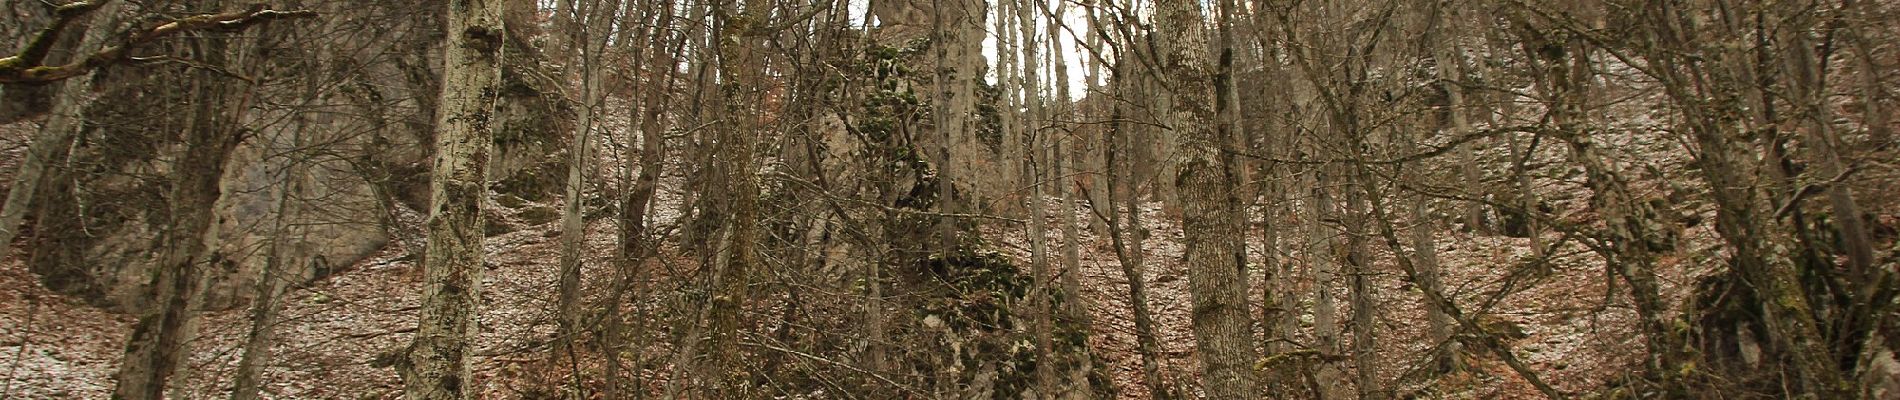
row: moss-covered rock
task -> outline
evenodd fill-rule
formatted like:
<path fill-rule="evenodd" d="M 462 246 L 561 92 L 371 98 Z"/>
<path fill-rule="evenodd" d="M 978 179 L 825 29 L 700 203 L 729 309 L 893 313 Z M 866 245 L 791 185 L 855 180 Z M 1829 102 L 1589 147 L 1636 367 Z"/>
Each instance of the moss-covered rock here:
<path fill-rule="evenodd" d="M 1102 361 L 1086 350 L 1089 329 L 1083 322 L 1054 317 L 1052 360 L 1040 360 L 1032 330 L 1035 315 L 1032 277 L 1000 253 L 984 250 L 962 250 L 945 257 L 936 254 L 917 260 L 900 275 L 904 289 L 919 292 L 919 299 L 911 308 L 916 336 L 930 345 L 910 355 L 917 372 L 935 371 L 934 387 L 960 388 L 957 397 L 974 398 L 1015 399 L 1032 390 L 1035 384 L 1035 372 L 1041 362 L 1053 362 L 1058 375 L 1066 377 L 1086 367 L 1094 398 L 1112 397 Z M 1051 290 L 1051 310 L 1059 310 L 1070 300 Z M 1089 359 L 1075 359 L 1081 354 L 1090 354 Z M 980 243 L 966 248 L 981 249 Z"/>

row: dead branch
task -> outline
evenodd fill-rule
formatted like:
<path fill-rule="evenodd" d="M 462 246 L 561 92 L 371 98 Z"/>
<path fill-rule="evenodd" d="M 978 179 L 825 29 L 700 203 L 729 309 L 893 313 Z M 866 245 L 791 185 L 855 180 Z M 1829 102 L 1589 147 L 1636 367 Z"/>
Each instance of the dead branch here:
<path fill-rule="evenodd" d="M 90 71 L 128 60 L 131 51 L 162 38 L 186 32 L 211 30 L 238 31 L 259 23 L 281 19 L 313 17 L 318 13 L 308 10 L 283 11 L 266 9 L 263 4 L 256 4 L 244 10 L 212 14 L 202 14 L 171 21 L 146 29 L 129 33 L 123 43 L 106 48 L 67 64 L 54 66 L 42 65 L 52 45 L 71 23 L 97 9 L 110 0 L 93 0 L 62 5 L 55 8 L 55 21 L 39 32 L 29 44 L 14 55 L 0 59 L 0 84 L 44 84 L 79 76 Z"/>

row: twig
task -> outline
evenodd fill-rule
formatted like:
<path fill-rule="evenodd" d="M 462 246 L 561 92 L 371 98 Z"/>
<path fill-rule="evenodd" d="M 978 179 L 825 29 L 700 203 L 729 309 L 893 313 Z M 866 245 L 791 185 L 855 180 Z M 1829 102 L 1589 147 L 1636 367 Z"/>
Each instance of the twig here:
<path fill-rule="evenodd" d="M 869 376 L 920 398 L 929 398 L 929 395 L 877 373 L 844 363 L 791 349 L 750 341 L 741 341 L 740 344 L 748 346 L 758 347 L 799 356 L 804 358 L 829 364 Z"/>
<path fill-rule="evenodd" d="M 160 38 L 192 31 L 213 30 L 241 30 L 258 23 L 281 19 L 314 17 L 318 13 L 308 10 L 281 11 L 265 9 L 263 4 L 256 4 L 245 10 L 213 14 L 202 14 L 171 21 L 146 30 L 127 34 L 127 39 L 121 44 L 103 49 L 65 65 L 53 66 L 42 65 L 51 44 L 70 23 L 104 5 L 108 0 L 97 0 L 88 2 L 69 4 L 56 8 L 55 13 L 58 19 L 40 32 L 28 46 L 12 56 L 0 59 L 0 84 L 43 84 L 76 77 L 95 69 L 128 60 L 130 51 Z"/>
<path fill-rule="evenodd" d="M 11 394 L 11 386 L 21 363 L 24 358 L 24 353 L 31 344 L 30 340 L 38 304 L 37 297 L 30 294 L 26 296 L 28 303 L 26 315 L 26 320 L 22 325 L 21 340 L 13 361 L 9 367 L 4 384 L 0 384 L 0 393 Z"/>
<path fill-rule="evenodd" d="M 1805 184 L 1794 192 L 1774 213 L 1773 217 L 1777 219 L 1782 218 L 1793 211 L 1802 199 L 1825 190 L 1830 187 L 1844 181 L 1860 169 L 1858 164 L 1845 169 L 1835 176 L 1823 182 Z"/>

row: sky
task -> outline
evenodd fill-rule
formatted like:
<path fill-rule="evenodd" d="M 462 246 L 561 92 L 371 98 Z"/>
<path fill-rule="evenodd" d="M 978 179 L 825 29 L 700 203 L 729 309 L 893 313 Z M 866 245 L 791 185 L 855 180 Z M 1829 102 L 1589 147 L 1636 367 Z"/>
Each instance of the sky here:
<path fill-rule="evenodd" d="M 1083 60 L 1088 57 L 1079 45 L 1074 33 L 1088 34 L 1086 13 L 1081 12 L 1080 8 L 1072 5 L 1062 15 L 1063 22 L 1069 29 L 1062 30 L 1058 36 L 1067 60 L 1068 79 L 1072 97 L 1079 100 L 1084 95 L 1087 67 Z M 982 44 L 982 54 L 992 66 L 999 56 L 998 43 L 994 30 L 1000 6 L 990 1 L 989 17 L 984 24 L 986 35 Z M 849 0 L 848 4 L 850 17 L 855 24 L 861 24 L 869 0 Z M 1038 26 L 1035 30 L 1037 43 L 1045 43 L 1047 35 L 1046 21 L 1042 17 L 1042 13 L 1039 9 L 1035 11 L 1038 21 Z M 1030 1 L 1045 1 L 1050 10 L 1056 9 L 1062 0 L 1026 0 Z M 985 77 L 988 83 L 997 84 L 995 71 L 993 67 Z M 1045 51 L 1039 52 L 1040 61 L 1046 63 L 1050 60 Z M 1043 72 L 1042 76 L 1046 79 L 1050 75 Z M 1038 87 L 1047 87 L 1050 85 L 1034 85 Z"/>

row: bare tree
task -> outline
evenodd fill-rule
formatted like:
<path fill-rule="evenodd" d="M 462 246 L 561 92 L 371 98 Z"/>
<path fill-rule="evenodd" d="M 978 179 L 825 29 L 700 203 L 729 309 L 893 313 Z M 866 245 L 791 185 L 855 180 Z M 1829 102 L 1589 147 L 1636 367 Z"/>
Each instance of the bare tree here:
<path fill-rule="evenodd" d="M 582 249 L 587 228 L 582 209 L 595 126 L 603 98 L 601 77 L 604 52 L 613 27 L 623 20 L 619 0 L 589 1 L 581 14 L 586 23 L 579 25 L 578 57 L 574 61 L 579 66 L 581 78 L 580 106 L 577 126 L 568 153 L 569 159 L 562 214 L 561 257 L 557 294 L 559 325 L 556 335 L 557 345 L 569 360 L 573 392 L 579 392 L 581 376 L 574 344 L 581 331 L 581 289 Z"/>
<path fill-rule="evenodd" d="M 250 106 L 250 86 L 215 71 L 190 71 L 188 89 L 197 101 L 188 113 L 183 150 L 174 168 L 178 171 L 170 190 L 171 230 L 155 245 L 161 261 L 150 281 L 150 307 L 142 313 L 125 347 L 125 359 L 120 366 L 114 399 L 162 399 L 167 381 L 177 369 L 187 351 L 187 340 L 194 328 L 195 303 L 207 251 L 218 239 L 213 206 L 221 196 L 219 183 L 231 154 L 243 137 L 243 114 Z M 187 49 L 198 59 L 213 65 L 242 64 L 243 44 L 232 37 L 206 36 L 194 37 Z"/>
<path fill-rule="evenodd" d="M 472 341 L 481 291 L 484 258 L 482 205 L 487 197 L 487 161 L 494 131 L 494 111 L 501 84 L 501 63 L 505 34 L 502 18 L 503 2 L 499 0 L 476 0 L 451 3 L 445 18 L 446 41 L 440 100 L 441 112 L 436 116 L 435 155 L 430 182 L 429 233 L 423 265 L 424 281 L 419 326 L 408 351 L 408 364 L 402 367 L 407 399 L 469 399 L 476 388 L 469 361 L 475 350 Z"/>
<path fill-rule="evenodd" d="M 1171 113 L 1183 138 L 1182 162 L 1175 180 L 1183 207 L 1187 249 L 1185 256 L 1189 269 L 1190 290 L 1194 305 L 1193 324 L 1197 347 L 1201 354 L 1204 386 L 1210 399 L 1252 399 L 1257 391 L 1251 369 L 1254 331 L 1246 300 L 1248 287 L 1235 239 L 1244 236 L 1244 220 L 1234 213 L 1229 196 L 1236 186 L 1234 160 L 1219 150 L 1232 141 L 1215 129 L 1214 78 L 1207 50 L 1209 42 L 1200 4 L 1192 1 L 1172 0 L 1156 2 L 1156 29 L 1174 103 Z"/>
<path fill-rule="evenodd" d="M 0 260 L 10 255 L 12 241 L 17 235 L 48 167 L 70 149 L 71 142 L 82 127 L 82 112 L 87 103 L 85 96 L 89 82 L 88 75 L 61 82 L 47 120 L 32 140 L 9 189 L 4 205 L 0 207 Z M 103 18 L 92 18 L 77 49 L 82 52 L 92 51 L 105 45 L 109 35 L 120 22 L 116 16 L 120 13 L 121 3 L 103 3 L 94 11 Z M 33 46 L 50 46 L 50 38 L 35 38 Z M 94 13 L 80 14 L 87 17 Z"/>

